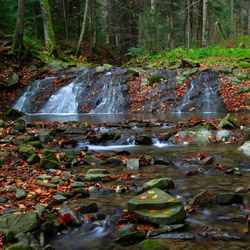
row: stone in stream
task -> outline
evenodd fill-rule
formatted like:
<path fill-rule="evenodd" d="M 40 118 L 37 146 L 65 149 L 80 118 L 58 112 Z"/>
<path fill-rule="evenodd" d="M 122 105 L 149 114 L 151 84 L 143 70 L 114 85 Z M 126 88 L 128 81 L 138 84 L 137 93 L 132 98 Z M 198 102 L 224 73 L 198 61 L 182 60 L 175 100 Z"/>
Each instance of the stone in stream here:
<path fill-rule="evenodd" d="M 95 181 L 100 180 L 104 178 L 106 178 L 112 175 L 105 169 L 89 169 L 87 173 L 86 172 L 85 180 L 90 181 Z"/>
<path fill-rule="evenodd" d="M 121 165 L 122 164 L 122 160 L 118 157 L 114 156 L 115 157 L 112 157 L 109 159 L 110 163 L 117 165 Z"/>
<path fill-rule="evenodd" d="M 220 193 L 217 195 L 216 196 L 215 200 L 217 201 L 215 202 L 221 205 L 226 205 L 235 203 L 239 203 L 242 204 L 243 202 L 243 197 L 239 195 L 232 192 L 229 192 L 225 193 Z"/>
<path fill-rule="evenodd" d="M 33 234 L 29 232 L 25 234 L 23 233 L 19 233 L 15 235 L 15 239 L 19 242 L 23 242 L 29 245 L 30 244 L 35 244 L 36 242 L 36 240 Z"/>
<path fill-rule="evenodd" d="M 96 203 L 91 203 L 89 204 L 85 204 L 80 207 L 78 211 L 80 214 L 94 213 L 98 211 L 98 208 Z"/>
<path fill-rule="evenodd" d="M 12 214 L 4 215 L 0 217 L 0 228 L 3 229 L 7 229 L 12 230 L 14 234 L 17 234 L 21 232 L 28 232 L 37 227 L 40 223 L 40 219 L 38 214 L 34 212 L 26 212 L 28 213 L 18 214 Z"/>
<path fill-rule="evenodd" d="M 222 130 L 218 130 L 216 133 L 215 138 L 219 140 L 223 140 L 227 141 L 225 140 L 229 139 L 230 135 L 231 135 L 229 130 L 223 129 Z"/>
<path fill-rule="evenodd" d="M 87 127 L 67 127 L 65 131 L 64 130 L 64 134 L 86 134 L 87 132 Z"/>
<path fill-rule="evenodd" d="M 154 165 L 164 165 L 168 166 L 172 164 L 172 162 L 168 159 L 165 157 L 163 158 L 159 158 L 154 161 Z"/>
<path fill-rule="evenodd" d="M 99 158 L 92 156 L 85 156 L 83 159 L 86 163 L 91 164 L 95 164 L 100 165 L 105 164 L 105 161 Z"/>
<path fill-rule="evenodd" d="M 160 225 L 165 224 L 165 225 L 172 224 L 180 223 L 186 218 L 186 214 L 182 202 L 172 197 L 168 194 L 157 188 L 154 188 L 147 191 L 140 195 L 135 197 L 128 201 L 128 209 L 130 212 L 133 211 L 136 218 L 140 220 Z"/>
<path fill-rule="evenodd" d="M 65 196 L 57 194 L 58 195 L 54 195 L 52 198 L 53 200 L 53 204 L 55 204 L 60 203 L 58 204 L 62 203 L 68 199 L 65 197 Z"/>
<path fill-rule="evenodd" d="M 135 144 L 140 145 L 152 145 L 153 143 L 152 139 L 150 137 L 143 135 L 138 135 L 136 136 L 135 137 Z"/>
<path fill-rule="evenodd" d="M 50 135 L 40 135 L 39 137 L 39 141 L 43 143 L 53 142 L 53 137 Z"/>
<path fill-rule="evenodd" d="M 66 215 L 70 215 L 72 222 L 76 225 L 80 225 L 81 223 L 81 221 L 79 217 L 75 211 L 71 209 L 62 209 L 57 212 L 64 217 Z"/>
<path fill-rule="evenodd" d="M 132 171 L 136 171 L 140 170 L 140 166 L 139 159 L 128 159 L 126 163 L 126 166 L 127 170 Z"/>
<path fill-rule="evenodd" d="M 194 137 L 194 141 L 195 140 L 197 144 L 204 144 L 208 143 L 209 139 L 211 138 L 212 132 L 210 130 L 206 129 L 201 129 L 199 130 L 198 130 Z"/>
<path fill-rule="evenodd" d="M 153 188 L 158 188 L 163 190 L 167 190 L 173 188 L 175 188 L 175 185 L 172 179 L 170 178 L 162 178 L 158 179 L 154 179 L 143 184 L 142 189 L 143 187 L 142 192 L 143 192 Z"/>
<path fill-rule="evenodd" d="M 146 231 L 144 230 L 140 230 L 138 231 L 129 233 L 123 236 L 117 238 L 116 241 L 118 243 L 124 245 L 128 245 L 133 243 L 146 237 Z"/>
<path fill-rule="evenodd" d="M 203 190 L 202 192 L 194 196 L 190 203 L 191 206 L 195 205 L 199 205 L 208 204 L 212 203 L 213 199 L 211 195 L 206 191 L 208 190 Z"/>
<path fill-rule="evenodd" d="M 24 113 L 19 111 L 12 108 L 9 108 L 6 112 L 5 116 L 8 117 L 20 117 L 26 114 L 24 114 Z"/>

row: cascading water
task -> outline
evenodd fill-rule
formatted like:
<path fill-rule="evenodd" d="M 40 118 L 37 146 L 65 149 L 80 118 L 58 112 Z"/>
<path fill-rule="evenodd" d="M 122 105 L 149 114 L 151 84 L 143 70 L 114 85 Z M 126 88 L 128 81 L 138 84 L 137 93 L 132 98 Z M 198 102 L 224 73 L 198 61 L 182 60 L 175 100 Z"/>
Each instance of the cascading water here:
<path fill-rule="evenodd" d="M 172 112 L 188 112 L 193 111 L 207 113 L 223 112 L 225 111 L 223 103 L 221 98 L 216 92 L 218 89 L 219 83 L 218 78 L 218 74 L 213 71 L 207 70 L 200 73 L 195 79 L 191 81 L 190 86 L 183 98 L 181 102 L 176 108 L 172 109 Z"/>
<path fill-rule="evenodd" d="M 102 91 L 103 97 L 100 104 L 94 109 L 93 109 L 89 112 L 93 114 L 98 113 L 121 113 L 123 110 L 124 99 L 123 95 L 121 91 L 121 85 L 120 81 L 116 81 L 112 76 L 111 72 L 107 72 L 105 76 L 106 80 L 104 84 L 103 85 Z"/>

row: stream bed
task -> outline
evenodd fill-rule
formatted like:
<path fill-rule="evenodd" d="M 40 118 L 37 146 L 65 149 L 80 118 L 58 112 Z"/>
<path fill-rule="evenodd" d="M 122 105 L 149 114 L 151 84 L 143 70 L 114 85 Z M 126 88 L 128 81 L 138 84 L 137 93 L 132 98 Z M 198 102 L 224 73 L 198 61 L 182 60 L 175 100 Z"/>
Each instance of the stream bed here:
<path fill-rule="evenodd" d="M 148 180 L 166 177 L 172 178 L 175 184 L 175 188 L 168 191 L 172 196 L 181 200 L 187 211 L 186 227 L 175 232 L 177 233 L 189 233 L 194 235 L 193 239 L 166 239 L 157 239 L 158 242 L 164 245 L 164 249 L 223 249 L 227 248 L 232 250 L 243 249 L 250 249 L 249 244 L 250 237 L 246 229 L 248 225 L 247 218 L 249 213 L 250 195 L 247 188 L 250 183 L 250 168 L 249 157 L 238 150 L 239 145 L 222 144 L 190 145 L 174 145 L 160 142 L 155 135 L 166 133 L 174 129 L 167 123 L 160 127 L 141 128 L 136 126 L 128 128 L 112 127 L 100 127 L 101 132 L 112 132 L 121 134 L 121 139 L 115 142 L 110 142 L 95 144 L 91 144 L 78 135 L 74 135 L 70 138 L 78 141 L 75 149 L 80 150 L 87 147 L 91 150 L 98 152 L 109 154 L 116 151 L 129 151 L 130 157 L 137 158 L 144 154 L 155 158 L 168 158 L 172 163 L 168 165 L 154 164 L 142 166 L 140 170 L 135 172 L 135 177 L 127 180 L 121 179 L 106 183 L 101 183 L 102 188 L 91 190 L 89 197 L 68 205 L 74 207 L 79 203 L 83 203 L 86 199 L 90 202 L 95 202 L 99 209 L 97 215 L 88 217 L 81 226 L 61 233 L 52 239 L 51 243 L 58 249 L 72 250 L 115 249 L 138 249 L 138 245 L 134 244 L 127 246 L 122 246 L 114 242 L 116 236 L 114 232 L 120 216 L 126 213 L 128 200 L 136 196 L 139 187 Z M 122 122 L 126 119 L 151 119 L 156 118 L 170 121 L 183 120 L 193 117 L 200 117 L 206 119 L 225 117 L 225 114 L 211 113 L 196 114 L 184 113 L 172 113 L 157 115 L 128 115 L 118 114 L 66 115 L 55 114 L 51 115 L 31 115 L 23 117 L 27 122 L 31 122 L 40 120 L 48 122 L 54 121 L 83 120 L 91 124 L 98 124 L 106 122 Z M 223 192 L 233 192 L 242 186 L 245 190 L 239 193 L 244 199 L 243 204 L 219 205 L 214 202 L 210 204 L 197 206 L 190 208 L 189 203 L 194 196 L 205 189 L 213 196 Z M 153 145 L 135 145 L 132 138 L 137 134 L 144 134 L 153 137 Z M 121 175 L 128 172 L 125 166 L 105 165 L 101 167 L 106 169 L 112 174 L 117 174 Z M 205 165 L 194 157 L 201 152 L 214 159 L 211 164 Z M 215 231 L 220 231 L 224 234 L 214 238 L 206 231 L 208 227 Z M 86 174 L 88 167 L 75 166 L 74 173 Z M 248 117 L 250 114 L 233 114 L 236 118 Z M 229 173 L 231 169 L 236 169 L 240 174 Z M 138 174 L 150 177 L 140 178 Z M 225 168 L 222 172 L 221 165 Z M 111 186 L 115 187 L 112 191 Z"/>

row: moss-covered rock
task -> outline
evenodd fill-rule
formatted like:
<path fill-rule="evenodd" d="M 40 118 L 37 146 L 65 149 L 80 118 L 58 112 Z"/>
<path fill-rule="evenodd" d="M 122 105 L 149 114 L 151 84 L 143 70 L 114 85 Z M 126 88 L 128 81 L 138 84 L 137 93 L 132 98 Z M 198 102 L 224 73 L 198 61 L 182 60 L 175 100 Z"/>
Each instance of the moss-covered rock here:
<path fill-rule="evenodd" d="M 239 68 L 245 69 L 250 68 L 250 62 L 246 62 L 242 61 L 244 62 L 240 62 L 238 65 Z"/>
<path fill-rule="evenodd" d="M 40 168 L 45 169 L 57 169 L 58 167 L 58 163 L 57 161 L 49 160 L 44 158 L 40 160 Z"/>
<path fill-rule="evenodd" d="M 19 111 L 12 108 L 9 108 L 6 112 L 6 117 L 20 117 L 24 115 L 24 113 Z"/>
<path fill-rule="evenodd" d="M 32 155 L 28 157 L 27 162 L 31 165 L 35 164 L 40 162 L 40 158 L 38 154 L 35 153 L 33 154 Z"/>
<path fill-rule="evenodd" d="M 4 248 L 2 249 L 5 250 L 30 250 L 30 248 L 26 243 L 20 242 L 18 243 L 16 243 L 11 245 Z"/>
<path fill-rule="evenodd" d="M 241 123 L 240 121 L 234 118 L 233 118 L 231 114 L 227 114 L 226 117 L 225 117 L 222 119 L 221 120 L 218 127 L 221 128 L 233 128 L 240 127 Z"/>
<path fill-rule="evenodd" d="M 94 164 L 92 163 L 99 165 L 105 164 L 105 161 L 99 158 L 92 156 L 86 156 L 82 159 L 87 163 L 90 164 Z"/>
<path fill-rule="evenodd" d="M 161 76 L 150 76 L 152 77 L 148 77 L 147 79 L 151 87 L 154 83 L 159 83 L 165 80 L 165 77 Z"/>
<path fill-rule="evenodd" d="M 166 250 L 166 247 L 154 240 L 150 239 L 145 239 L 147 240 L 142 241 L 138 246 L 139 249 L 142 250 Z"/>
<path fill-rule="evenodd" d="M 24 146 L 19 148 L 19 153 L 21 157 L 29 158 L 33 153 L 34 155 L 34 153 L 30 147 Z"/>
<path fill-rule="evenodd" d="M 175 188 L 175 186 L 173 180 L 170 178 L 162 178 L 158 179 L 154 179 L 143 184 L 143 192 L 149 190 L 153 188 L 158 188 L 162 190 L 166 190 L 170 189 Z"/>
<path fill-rule="evenodd" d="M 15 129 L 20 132 L 22 132 L 22 133 L 26 131 L 26 127 L 25 124 L 21 123 L 15 123 Z"/>
<path fill-rule="evenodd" d="M 43 148 L 43 144 L 41 142 L 37 141 L 29 141 L 31 142 L 27 142 L 27 144 L 33 146 L 34 148 L 41 149 Z"/>
<path fill-rule="evenodd" d="M 92 181 L 101 180 L 102 178 L 106 178 L 112 175 L 105 169 L 89 169 L 87 173 L 86 172 L 85 180 Z"/>

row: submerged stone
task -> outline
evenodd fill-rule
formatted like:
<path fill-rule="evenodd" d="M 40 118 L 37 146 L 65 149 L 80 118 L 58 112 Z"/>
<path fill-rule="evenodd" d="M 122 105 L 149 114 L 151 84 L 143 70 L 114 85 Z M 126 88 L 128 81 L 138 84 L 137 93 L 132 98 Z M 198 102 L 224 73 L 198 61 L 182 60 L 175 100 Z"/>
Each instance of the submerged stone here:
<path fill-rule="evenodd" d="M 139 159 L 128 159 L 126 163 L 127 170 L 133 171 L 137 171 L 141 168 L 140 167 Z"/>
<path fill-rule="evenodd" d="M 99 165 L 105 164 L 105 161 L 99 158 L 92 156 L 85 156 L 83 159 L 86 163 L 91 164 L 93 163 Z"/>
<path fill-rule="evenodd" d="M 221 204 L 219 205 L 224 205 L 236 203 L 243 203 L 243 197 L 239 195 L 232 192 L 228 192 L 226 193 L 221 193 L 217 195 L 216 196 L 216 203 Z"/>
<path fill-rule="evenodd" d="M 208 190 L 203 190 L 202 192 L 194 196 L 190 203 L 192 205 L 200 205 L 209 204 L 213 201 L 212 196 L 206 191 Z"/>
<path fill-rule="evenodd" d="M 144 250 L 163 250 L 167 248 L 163 245 L 154 240 L 150 239 L 147 239 L 143 241 L 138 245 L 139 247 L 139 249 Z"/>
<path fill-rule="evenodd" d="M 158 188 L 162 190 L 166 190 L 168 189 L 175 188 L 175 186 L 173 180 L 170 178 L 162 178 L 158 179 L 154 179 L 150 181 L 143 184 L 142 189 L 143 187 L 143 192 L 153 188 Z"/>
<path fill-rule="evenodd" d="M 80 214 L 94 213 L 98 211 L 98 208 L 96 203 L 91 203 L 89 204 L 85 204 L 80 207 L 78 211 Z"/>
<path fill-rule="evenodd" d="M 89 169 L 85 177 L 85 180 L 92 181 L 101 180 L 102 178 L 106 178 L 112 175 L 105 169 Z"/>
<path fill-rule="evenodd" d="M 146 231 L 142 230 L 140 230 L 138 231 L 129 233 L 125 235 L 118 238 L 117 238 L 116 242 L 120 244 L 127 245 L 134 243 L 134 242 L 139 240 L 140 239 L 145 238 L 146 234 Z"/>
<path fill-rule="evenodd" d="M 81 223 L 81 221 L 79 217 L 75 211 L 71 209 L 67 209 L 69 208 L 65 209 L 62 209 L 58 211 L 59 214 L 63 216 L 68 215 L 72 216 L 71 217 L 71 219 L 75 225 L 80 225 Z"/>

